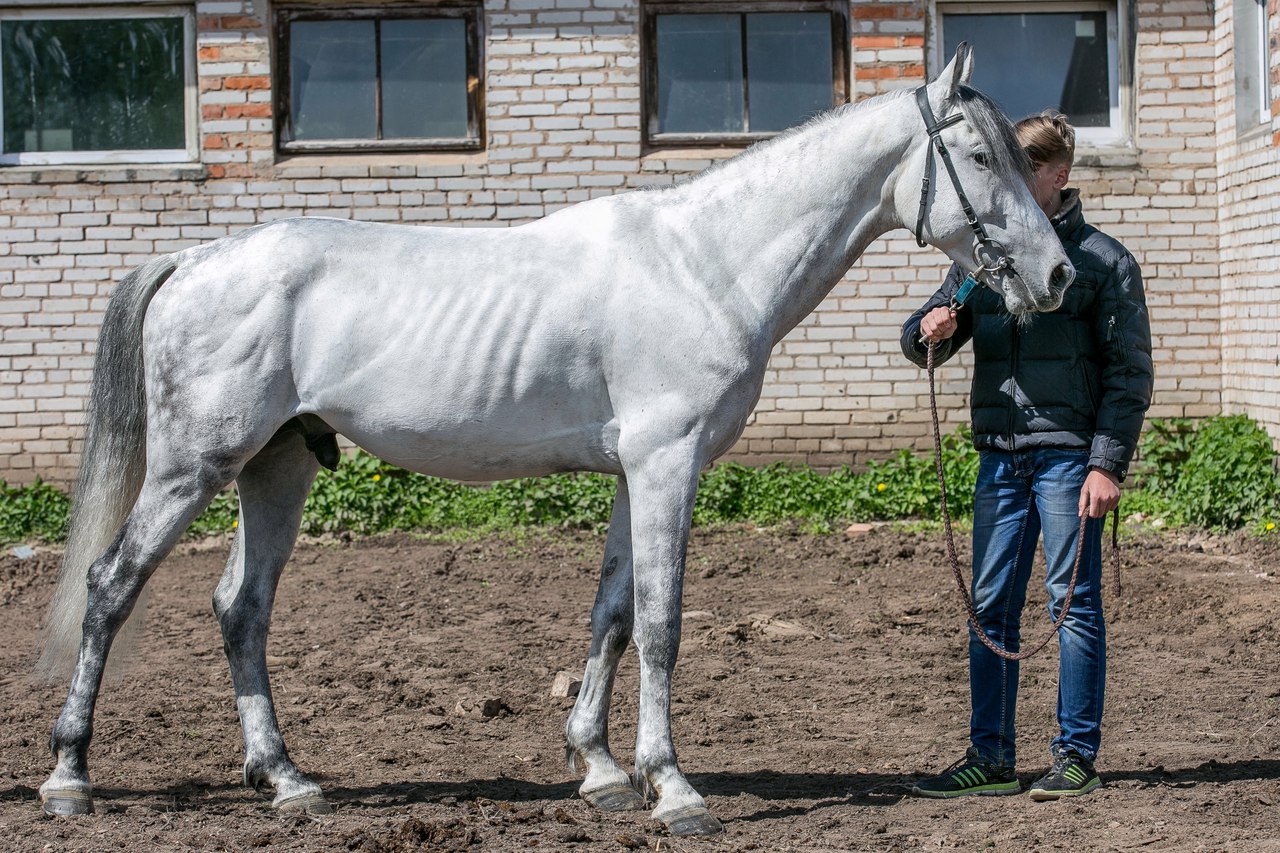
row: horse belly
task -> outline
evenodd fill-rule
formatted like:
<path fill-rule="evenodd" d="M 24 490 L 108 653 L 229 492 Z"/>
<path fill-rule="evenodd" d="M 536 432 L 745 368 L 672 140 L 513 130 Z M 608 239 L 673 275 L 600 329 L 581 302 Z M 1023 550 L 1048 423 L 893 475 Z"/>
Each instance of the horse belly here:
<path fill-rule="evenodd" d="M 406 329 L 403 335 L 386 323 L 373 338 L 350 328 L 341 345 L 315 357 L 299 372 L 302 410 L 314 413 L 364 449 L 401 467 L 422 473 L 465 480 L 494 480 L 572 470 L 617 471 L 617 425 L 591 339 L 546 325 L 510 323 L 505 334 L 491 334 L 474 327 L 459 334 L 447 324 L 434 324 L 430 335 Z"/>
<path fill-rule="evenodd" d="M 363 449 L 402 468 L 424 474 L 460 480 L 489 481 L 577 470 L 619 474 L 616 421 L 588 417 L 572 422 L 548 416 L 547 406 L 510 405 L 486 413 L 485 418 L 466 418 L 427 407 L 414 411 L 391 406 L 370 406 L 356 412 L 318 412 L 328 423 Z"/>

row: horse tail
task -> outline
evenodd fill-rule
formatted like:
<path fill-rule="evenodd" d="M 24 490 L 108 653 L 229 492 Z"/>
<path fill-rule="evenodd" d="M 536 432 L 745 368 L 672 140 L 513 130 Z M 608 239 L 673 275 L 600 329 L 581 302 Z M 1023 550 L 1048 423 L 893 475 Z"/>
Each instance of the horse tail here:
<path fill-rule="evenodd" d="M 119 283 L 106 309 L 100 331 L 87 408 L 87 425 L 61 569 L 44 628 L 43 646 L 35 676 L 48 681 L 68 679 L 77 661 L 87 603 L 87 574 L 92 563 L 114 540 L 139 494 L 146 471 L 146 438 L 147 412 L 142 343 L 143 322 L 152 297 L 177 267 L 177 255 L 165 255 L 150 261 L 131 272 Z M 126 651 L 138 634 L 144 608 L 139 602 L 118 638 Z"/>

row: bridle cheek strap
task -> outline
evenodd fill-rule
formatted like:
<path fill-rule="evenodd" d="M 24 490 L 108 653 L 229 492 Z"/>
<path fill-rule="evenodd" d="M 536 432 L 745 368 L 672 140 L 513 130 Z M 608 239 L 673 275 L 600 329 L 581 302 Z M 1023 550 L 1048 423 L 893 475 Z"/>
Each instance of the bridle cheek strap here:
<path fill-rule="evenodd" d="M 991 239 L 978 219 L 963 189 L 950 154 L 941 137 L 942 130 L 963 120 L 963 113 L 957 112 L 940 120 L 936 119 L 929 103 L 927 87 L 921 86 L 915 90 L 915 97 L 930 139 L 922 182 L 922 188 L 915 234 L 919 247 L 928 245 L 923 239 L 923 228 L 927 213 L 931 176 L 935 170 L 934 155 L 935 148 L 950 178 L 969 226 L 973 230 L 977 242 L 974 248 L 974 255 L 980 272 L 994 273 L 1004 269 L 1012 269 L 1012 264 L 1007 253 L 999 243 Z M 988 264 L 980 254 L 984 249 L 995 260 Z"/>
<path fill-rule="evenodd" d="M 957 112 L 940 121 L 936 119 L 929 104 L 927 88 L 923 86 L 917 89 L 914 94 L 930 138 L 927 151 L 918 216 L 915 231 L 917 242 L 920 247 L 928 245 L 922 238 L 924 222 L 927 214 L 928 198 L 931 185 L 931 177 L 935 171 L 934 156 L 935 144 L 946 166 L 959 195 L 962 205 L 970 219 L 976 221 L 967 199 L 962 191 L 948 152 L 941 138 L 942 130 L 963 120 L 963 114 Z"/>

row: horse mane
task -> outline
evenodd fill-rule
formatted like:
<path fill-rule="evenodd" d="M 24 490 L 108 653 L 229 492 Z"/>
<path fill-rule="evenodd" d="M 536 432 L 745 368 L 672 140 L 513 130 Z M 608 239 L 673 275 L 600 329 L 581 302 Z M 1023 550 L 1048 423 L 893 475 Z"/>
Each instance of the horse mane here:
<path fill-rule="evenodd" d="M 991 155 L 990 170 L 1002 179 L 1010 181 L 1016 179 L 1029 184 L 1032 174 L 1031 163 L 1018 143 L 1012 123 L 999 107 L 986 94 L 962 83 L 949 103 L 959 107 L 972 127 L 986 143 Z M 645 189 L 662 190 L 688 186 L 715 175 L 731 163 L 763 153 L 792 138 L 870 107 L 914 95 L 914 89 L 904 88 L 854 102 L 841 105 L 820 113 L 769 138 L 754 144 L 738 156 L 717 161 L 701 172 L 671 186 L 652 186 Z"/>
<path fill-rule="evenodd" d="M 728 166 L 764 153 L 792 138 L 806 133 L 819 126 L 839 120 L 851 114 L 872 106 L 910 94 L 911 90 L 895 90 L 855 102 L 843 104 L 821 112 L 768 138 L 754 143 L 737 155 L 715 161 L 705 169 L 671 185 L 652 185 L 641 188 L 650 191 L 661 191 L 687 187 L 717 174 Z"/>
<path fill-rule="evenodd" d="M 1031 162 L 1018 142 L 1013 125 L 1005 114 L 987 95 L 963 83 L 958 88 L 952 100 L 961 109 L 970 125 L 986 141 L 991 157 L 990 169 L 1000 177 L 1011 182 L 1016 178 L 1028 184 L 1032 176 Z"/>

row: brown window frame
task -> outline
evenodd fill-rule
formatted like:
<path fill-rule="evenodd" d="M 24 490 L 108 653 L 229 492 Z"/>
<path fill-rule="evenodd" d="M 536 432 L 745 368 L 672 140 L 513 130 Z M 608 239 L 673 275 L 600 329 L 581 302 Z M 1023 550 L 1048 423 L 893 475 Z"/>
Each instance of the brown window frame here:
<path fill-rule="evenodd" d="M 743 147 L 777 135 L 781 131 L 730 133 L 662 133 L 658 131 L 658 72 L 656 36 L 657 18 L 664 14 L 738 14 L 742 20 L 744 117 L 749 129 L 748 73 L 745 44 L 746 34 L 745 19 L 750 14 L 778 12 L 829 12 L 832 23 L 832 83 L 833 107 L 849 103 L 850 39 L 849 3 L 845 0 L 774 0 L 770 2 L 725 2 L 721 0 L 696 0 L 685 2 L 665 2 L 643 3 L 641 8 L 642 78 L 641 106 L 644 145 L 648 148 L 687 147 Z"/>
<path fill-rule="evenodd" d="M 483 19 L 484 11 L 482 2 L 453 3 L 407 6 L 382 5 L 378 6 L 347 5 L 340 8 L 310 5 L 283 5 L 276 8 L 273 24 L 276 49 L 274 53 L 275 106 L 275 131 L 276 151 L 282 154 L 388 151 L 414 152 L 482 150 L 485 146 L 484 114 L 485 110 L 482 71 L 484 64 Z M 295 21 L 344 20 L 373 20 L 375 24 L 375 51 L 381 21 L 415 19 L 461 18 L 465 21 L 468 116 L 466 137 L 451 137 L 343 139 L 301 141 L 289 138 L 291 125 L 290 24 Z M 382 83 L 380 58 L 376 71 L 375 110 L 376 133 L 382 134 Z"/>

